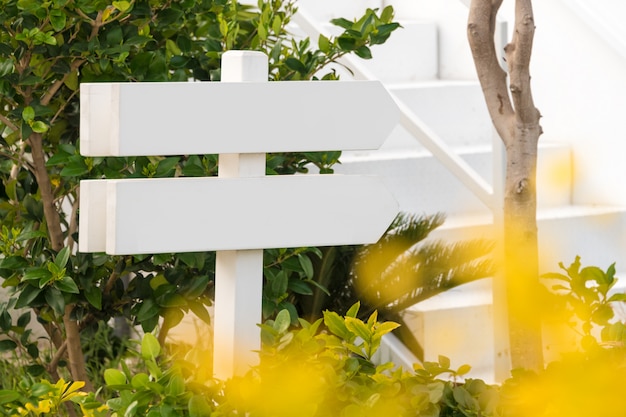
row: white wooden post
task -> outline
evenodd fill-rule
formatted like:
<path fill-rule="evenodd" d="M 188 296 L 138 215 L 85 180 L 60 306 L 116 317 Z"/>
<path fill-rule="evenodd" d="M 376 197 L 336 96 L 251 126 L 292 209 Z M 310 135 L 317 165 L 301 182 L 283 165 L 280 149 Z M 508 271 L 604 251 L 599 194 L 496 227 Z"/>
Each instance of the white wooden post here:
<path fill-rule="evenodd" d="M 215 377 L 224 379 L 233 375 L 244 374 L 258 359 L 258 354 L 254 353 L 260 349 L 259 329 L 256 324 L 262 322 L 263 250 L 216 251 L 216 265 L 214 318 L 214 373 Z M 252 51 L 228 51 L 222 56 L 221 77 L 222 82 L 262 82 L 268 80 L 268 59 L 264 53 Z M 251 154 L 219 154 L 218 176 L 224 178 L 249 177 L 261 177 L 265 175 L 266 153 L 255 153 Z"/>

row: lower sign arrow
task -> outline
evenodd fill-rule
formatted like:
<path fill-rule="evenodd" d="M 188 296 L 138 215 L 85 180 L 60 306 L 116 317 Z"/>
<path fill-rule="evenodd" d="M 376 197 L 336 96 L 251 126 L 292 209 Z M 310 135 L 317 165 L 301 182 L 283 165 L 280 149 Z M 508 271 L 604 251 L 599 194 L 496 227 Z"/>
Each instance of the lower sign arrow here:
<path fill-rule="evenodd" d="M 257 249 L 283 247 L 326 246 L 374 243 L 379 239 L 398 212 L 397 202 L 379 178 L 365 176 L 308 175 L 304 176 L 276 176 L 253 178 L 190 178 L 99 180 L 81 182 L 81 217 L 79 235 L 88 237 L 78 243 L 81 252 L 106 252 L 111 255 Z"/>

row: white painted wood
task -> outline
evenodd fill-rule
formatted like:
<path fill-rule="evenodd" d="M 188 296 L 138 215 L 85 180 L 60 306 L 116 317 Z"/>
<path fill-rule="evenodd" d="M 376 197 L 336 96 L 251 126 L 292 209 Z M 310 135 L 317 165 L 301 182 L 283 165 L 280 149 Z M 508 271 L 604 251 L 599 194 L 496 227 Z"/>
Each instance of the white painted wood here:
<path fill-rule="evenodd" d="M 310 151 L 378 149 L 400 119 L 395 103 L 379 81 L 323 82 L 289 82 L 270 82 L 117 83 L 81 84 L 81 153 L 88 156 L 119 156 Z"/>
<path fill-rule="evenodd" d="M 79 252 L 104 252 L 106 249 L 106 240 L 107 206 L 106 201 L 107 191 L 107 185 L 106 181 L 98 180 L 84 180 L 80 182 L 80 210 L 79 214 L 80 218 L 79 225 Z"/>
<path fill-rule="evenodd" d="M 261 178 L 183 178 L 104 180 L 107 184 L 108 215 L 107 219 L 106 252 L 113 255 L 251 249 L 287 247 L 345 245 L 377 242 L 397 213 L 397 202 L 378 177 L 329 175 L 303 175 L 299 176 L 272 176 Z"/>
<path fill-rule="evenodd" d="M 224 380 L 234 375 L 242 375 L 252 366 L 258 363 L 259 358 L 256 352 L 260 350 L 260 337 L 257 323 L 262 322 L 263 260 L 263 248 L 254 250 L 220 251 L 216 252 L 216 273 L 214 309 L 215 313 L 214 326 L 214 345 L 213 368 L 214 376 Z M 263 53 L 251 51 L 228 51 L 222 56 L 221 69 L 223 82 L 261 82 L 268 80 L 268 57 Z M 218 174 L 219 178 L 264 177 L 266 167 L 266 153 L 253 153 L 251 154 L 219 154 Z"/>
<path fill-rule="evenodd" d="M 214 338 L 213 372 L 215 377 L 224 380 L 235 375 L 242 375 L 259 362 L 258 352 L 260 348 L 260 331 L 257 324 L 262 322 L 263 255 L 263 250 L 239 250 L 235 251 L 219 251 L 216 255 L 216 265 L 215 296 L 214 309 L 215 313 L 213 322 Z"/>

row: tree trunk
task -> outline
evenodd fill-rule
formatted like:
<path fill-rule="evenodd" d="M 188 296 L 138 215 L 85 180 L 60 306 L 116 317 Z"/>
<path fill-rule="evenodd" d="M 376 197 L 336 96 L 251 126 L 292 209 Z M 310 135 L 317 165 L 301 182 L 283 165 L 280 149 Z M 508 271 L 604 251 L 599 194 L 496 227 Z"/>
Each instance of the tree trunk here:
<path fill-rule="evenodd" d="M 512 367 L 538 370 L 543 368 L 540 315 L 532 304 L 539 285 L 536 210 L 536 168 L 538 139 L 542 132 L 539 124 L 540 114 L 534 105 L 531 92 L 529 66 L 535 28 L 531 0 L 516 0 L 515 11 L 515 25 L 513 39 L 505 48 L 506 57 L 511 85 L 507 89 L 507 74 L 500 66 L 494 43 L 497 12 L 504 0 L 472 0 L 468 24 L 468 37 L 478 75 L 492 121 L 505 146 L 507 163 L 506 168 L 504 214 L 504 263 L 508 312 L 510 350 Z"/>
<path fill-rule="evenodd" d="M 64 238 L 59 213 L 55 204 L 50 178 L 45 165 L 45 157 L 43 149 L 43 139 L 40 133 L 32 133 L 29 139 L 33 160 L 34 173 L 40 191 L 49 238 L 52 249 L 58 252 L 64 247 Z M 93 387 L 87 375 L 84 357 L 81 344 L 77 321 L 71 318 L 71 313 L 74 307 L 73 305 L 68 305 L 63 318 L 67 347 L 68 357 L 70 365 L 70 370 L 73 379 L 86 382 L 85 389 L 93 391 Z M 51 339 L 58 335 L 50 333 Z"/>

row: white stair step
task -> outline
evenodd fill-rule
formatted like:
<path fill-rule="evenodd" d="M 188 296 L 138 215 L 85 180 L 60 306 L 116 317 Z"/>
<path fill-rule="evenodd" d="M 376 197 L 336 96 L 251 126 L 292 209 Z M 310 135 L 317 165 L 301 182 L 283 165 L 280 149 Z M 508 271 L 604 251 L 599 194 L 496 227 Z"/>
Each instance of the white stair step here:
<path fill-rule="evenodd" d="M 398 201 L 401 210 L 416 213 L 427 213 L 444 212 L 449 215 L 490 213 L 480 200 L 464 187 L 459 180 L 428 152 L 418 150 L 418 145 L 414 145 L 416 149 L 382 149 L 378 151 L 360 152 L 344 152 L 341 158 L 342 164 L 335 166 L 335 172 L 343 174 L 367 174 L 381 176 Z M 571 157 L 569 147 L 558 143 L 541 143 L 538 161 L 538 198 L 540 207 L 550 207 L 570 204 Z M 458 154 L 488 182 L 492 181 L 492 156 L 490 146 L 476 146 L 461 149 Z"/>
<path fill-rule="evenodd" d="M 604 268 L 617 261 L 617 267 L 626 267 L 626 236 L 624 232 L 626 224 L 626 208 L 613 206 L 565 205 L 539 209 L 537 213 L 540 260 L 540 269 L 541 273 L 557 270 L 559 261 L 568 264 L 574 260 L 577 255 L 581 256 L 583 264 L 595 265 Z M 431 234 L 431 238 L 451 241 L 472 238 L 494 238 L 495 232 L 490 214 L 450 216 L 443 225 Z"/>
<path fill-rule="evenodd" d="M 450 146 L 468 146 L 491 143 L 491 139 L 493 135 L 493 126 L 485 102 L 480 85 L 477 81 L 462 81 L 440 80 L 436 81 L 396 84 L 387 84 L 388 89 L 393 93 L 403 102 L 442 139 Z"/>

